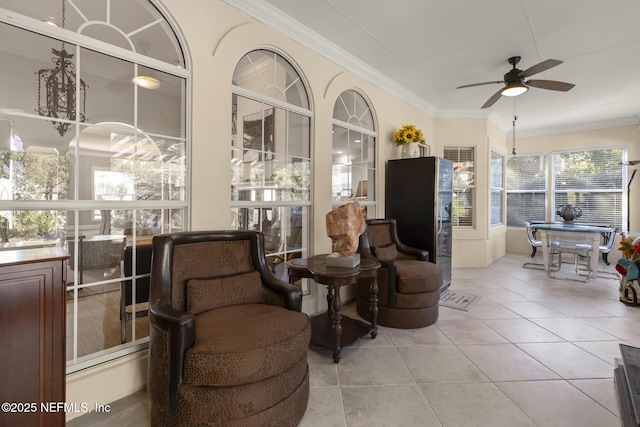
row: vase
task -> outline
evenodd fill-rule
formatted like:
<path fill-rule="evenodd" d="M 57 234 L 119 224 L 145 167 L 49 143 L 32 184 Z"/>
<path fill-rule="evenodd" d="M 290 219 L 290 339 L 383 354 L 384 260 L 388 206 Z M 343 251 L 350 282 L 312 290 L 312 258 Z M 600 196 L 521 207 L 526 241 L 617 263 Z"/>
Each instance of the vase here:
<path fill-rule="evenodd" d="M 401 158 L 415 158 L 420 157 L 420 148 L 419 143 L 410 143 L 402 145 L 401 150 Z"/>

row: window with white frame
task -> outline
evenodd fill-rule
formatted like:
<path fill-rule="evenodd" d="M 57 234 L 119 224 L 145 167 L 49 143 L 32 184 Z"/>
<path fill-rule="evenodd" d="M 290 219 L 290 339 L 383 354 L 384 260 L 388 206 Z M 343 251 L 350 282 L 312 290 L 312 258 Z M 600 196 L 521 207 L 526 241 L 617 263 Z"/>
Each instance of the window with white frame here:
<path fill-rule="evenodd" d="M 621 227 L 626 223 L 627 212 L 626 208 L 625 185 L 626 171 L 623 164 L 627 154 L 625 148 L 606 148 L 598 149 L 555 152 L 552 154 L 553 162 L 553 191 L 552 206 L 557 207 L 569 204 L 582 209 L 582 214 L 577 222 L 600 223 Z"/>
<path fill-rule="evenodd" d="M 548 154 L 521 154 L 507 157 L 507 227 L 524 227 L 524 222 L 534 220 L 547 221 L 548 159 Z"/>
<path fill-rule="evenodd" d="M 265 238 L 265 247 L 267 260 L 274 274 L 286 281 L 286 260 L 308 256 L 310 237 L 311 179 L 311 127 L 312 113 L 306 88 L 300 75 L 289 61 L 279 54 L 269 50 L 255 50 L 247 54 L 239 61 L 234 72 L 232 90 L 231 147 L 231 226 L 236 229 L 263 231 Z M 306 285 L 303 280 L 303 290 L 307 292 Z"/>
<path fill-rule="evenodd" d="M 373 218 L 376 214 L 375 190 L 376 186 L 375 149 L 377 134 L 374 127 L 373 114 L 367 102 L 362 95 L 353 90 L 344 91 L 334 103 L 333 120 L 332 173 L 332 184 L 333 204 L 334 208 L 351 201 L 356 201 L 361 205 L 364 216 Z"/>
<path fill-rule="evenodd" d="M 475 147 L 458 147 L 446 146 L 444 149 L 444 158 L 453 161 L 453 197 L 451 217 L 452 225 L 460 227 L 474 227 L 475 195 Z"/>
<path fill-rule="evenodd" d="M 156 0 L 126 0 L 64 1 L 34 0 L 27 2 L 7 1 L 0 9 L 0 40 L 8 41 L 0 46 L 0 125 L 0 182 L 2 203 L 1 222 L 7 224 L 7 236 L 11 244 L 24 245 L 61 246 L 70 253 L 66 297 L 67 311 L 67 374 L 146 348 L 148 344 L 149 317 L 141 317 L 121 323 L 118 315 L 121 280 L 131 279 L 135 289 L 136 266 L 131 276 L 121 276 L 120 264 L 124 257 L 124 247 L 113 243 L 108 257 L 101 259 L 98 251 L 91 255 L 90 246 L 99 247 L 101 241 L 123 243 L 133 249 L 156 233 L 188 229 L 188 131 L 188 82 L 191 75 L 181 41 Z M 133 78 L 151 83 L 144 86 Z M 125 336 L 120 335 L 124 324 Z"/>
<path fill-rule="evenodd" d="M 490 218 L 490 225 L 494 226 L 503 225 L 504 190 L 504 155 L 492 150 L 491 153 L 491 183 Z"/>

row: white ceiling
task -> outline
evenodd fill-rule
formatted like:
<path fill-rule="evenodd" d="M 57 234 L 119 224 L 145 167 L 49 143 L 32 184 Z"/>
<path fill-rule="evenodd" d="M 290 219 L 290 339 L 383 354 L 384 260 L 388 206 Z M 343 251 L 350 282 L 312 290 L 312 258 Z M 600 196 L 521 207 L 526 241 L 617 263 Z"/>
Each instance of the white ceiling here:
<path fill-rule="evenodd" d="M 506 132 L 510 132 L 514 113 L 514 98 L 504 97 L 487 110 L 479 107 L 502 86 L 497 84 L 456 90 L 457 85 L 500 80 L 512 68 L 506 61 L 511 56 L 522 56 L 518 69 L 523 70 L 551 57 L 565 62 L 532 78 L 565 81 L 576 85 L 570 92 L 558 92 L 534 88 L 516 98 L 517 130 L 520 135 L 556 132 L 633 123 L 640 123 L 640 2 L 635 0 L 586 1 L 578 0 L 252 0 L 224 0 L 259 20 L 277 27 L 291 37 L 380 86 L 398 93 L 415 105 L 436 116 L 471 117 L 488 117 Z"/>

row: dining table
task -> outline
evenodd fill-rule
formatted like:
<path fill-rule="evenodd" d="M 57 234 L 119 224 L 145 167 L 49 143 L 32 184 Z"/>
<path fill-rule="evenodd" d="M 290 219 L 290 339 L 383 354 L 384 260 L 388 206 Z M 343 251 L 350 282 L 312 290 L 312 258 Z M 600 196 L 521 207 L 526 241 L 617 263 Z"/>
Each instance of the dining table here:
<path fill-rule="evenodd" d="M 590 261 L 592 277 L 597 277 L 597 267 L 599 259 L 599 253 L 600 241 L 602 233 L 614 233 L 613 227 L 588 225 L 565 221 L 566 222 L 560 222 L 536 223 L 534 227 L 541 232 L 541 236 L 543 260 L 545 271 L 549 271 L 549 258 L 550 260 L 549 245 L 551 242 L 561 240 L 565 237 L 572 242 L 576 242 L 582 240 L 591 246 L 590 257 Z"/>

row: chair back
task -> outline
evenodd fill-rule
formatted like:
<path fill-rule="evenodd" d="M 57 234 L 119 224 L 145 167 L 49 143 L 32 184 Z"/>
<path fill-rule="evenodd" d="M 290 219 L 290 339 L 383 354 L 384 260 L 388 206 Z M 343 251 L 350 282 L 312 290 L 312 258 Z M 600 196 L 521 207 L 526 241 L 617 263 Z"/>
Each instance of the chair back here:
<path fill-rule="evenodd" d="M 533 229 L 530 223 L 528 222 L 524 222 L 527 233 L 528 240 L 529 242 L 532 247 L 542 247 L 542 243 L 540 240 L 536 240 L 533 234 Z"/>
<path fill-rule="evenodd" d="M 599 247 L 599 251 L 604 254 L 608 254 L 613 248 L 615 244 L 616 238 L 620 231 L 620 229 L 616 227 L 612 232 L 607 235 L 605 244 L 604 244 Z"/>
<path fill-rule="evenodd" d="M 372 247 L 384 246 L 389 244 L 394 243 L 392 236 L 392 222 L 380 222 L 378 221 L 369 223 L 367 220 L 367 236 L 369 245 Z"/>
<path fill-rule="evenodd" d="M 153 236 L 153 249 L 154 259 L 151 276 L 151 304 L 170 304 L 174 310 L 187 311 L 187 290 L 190 279 L 213 279 L 234 276 L 252 272 L 257 270 L 262 276 L 271 274 L 267 267 L 264 252 L 264 238 L 261 232 L 253 231 L 234 231 L 186 232 Z M 211 284 L 220 284 L 221 281 L 212 280 Z"/>

